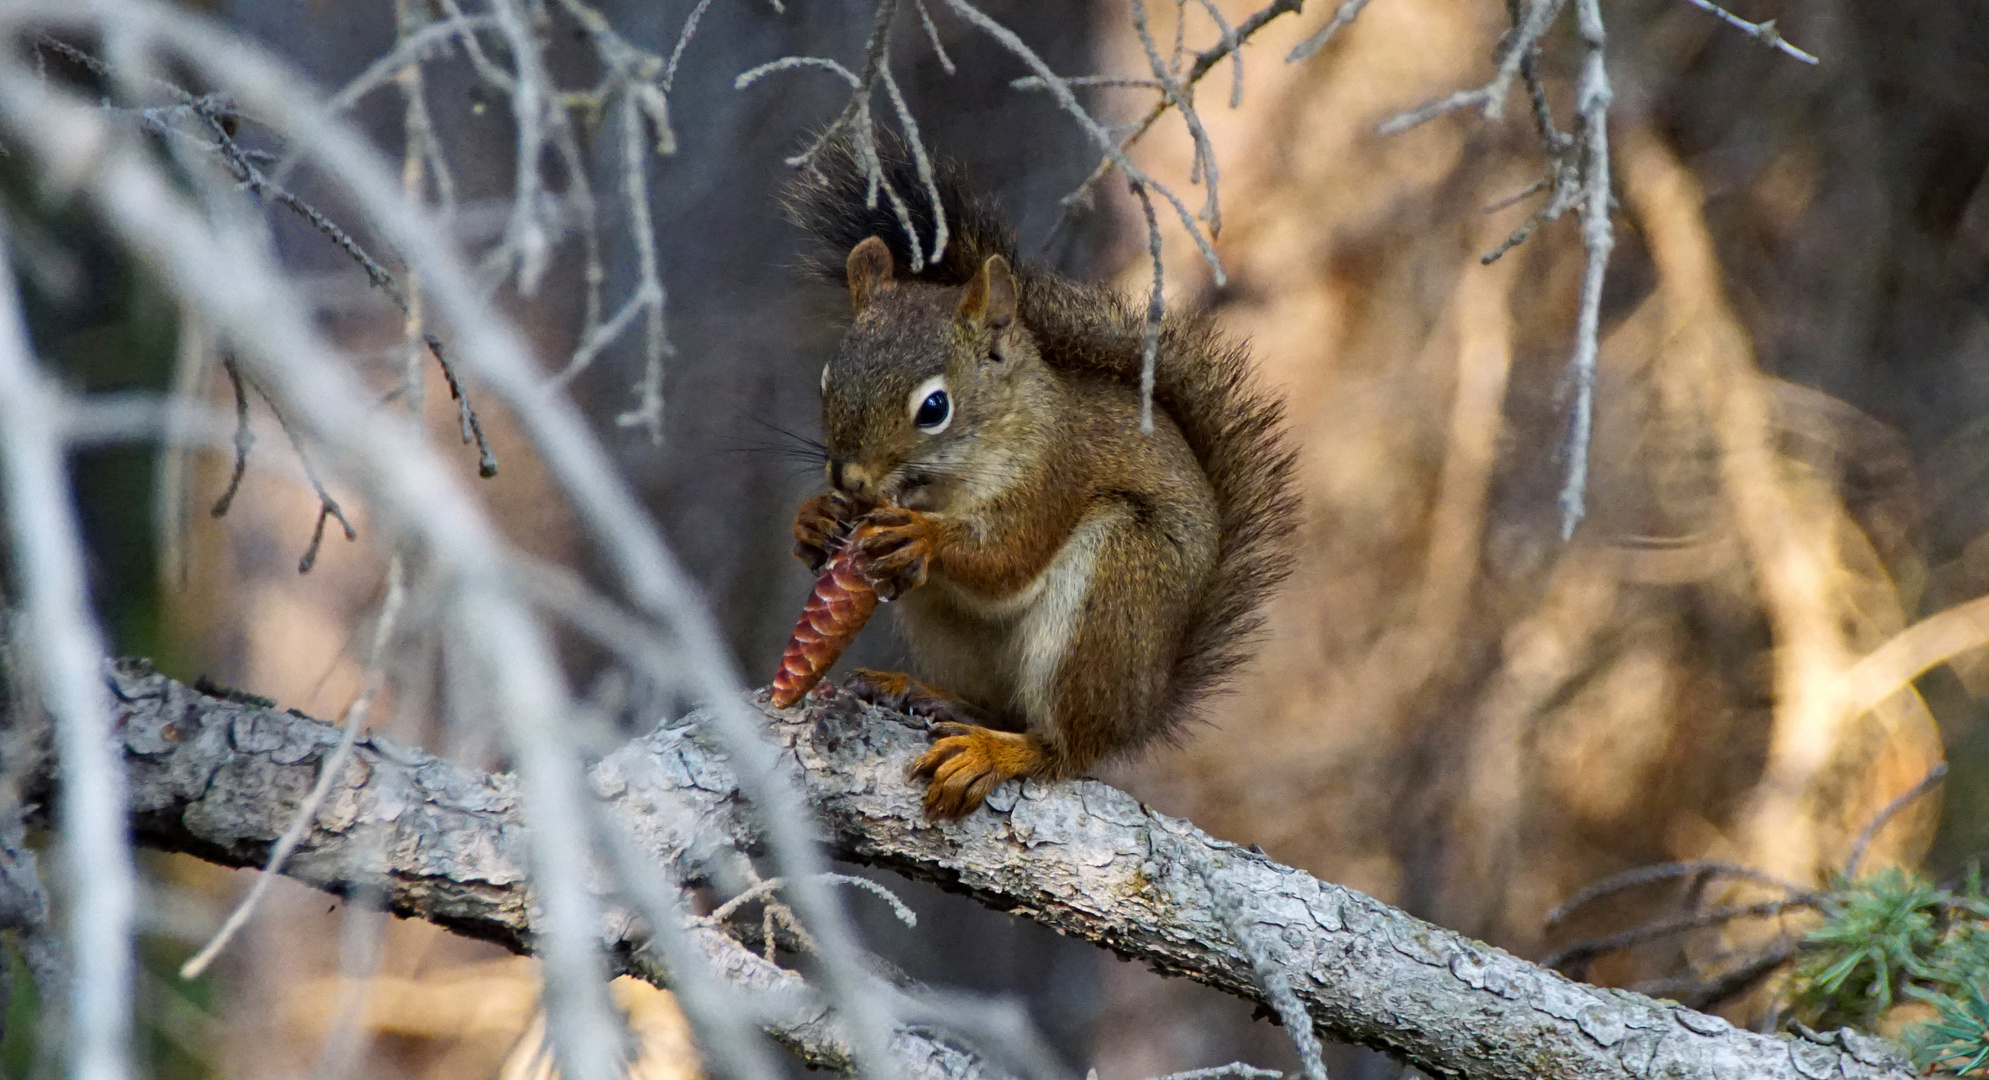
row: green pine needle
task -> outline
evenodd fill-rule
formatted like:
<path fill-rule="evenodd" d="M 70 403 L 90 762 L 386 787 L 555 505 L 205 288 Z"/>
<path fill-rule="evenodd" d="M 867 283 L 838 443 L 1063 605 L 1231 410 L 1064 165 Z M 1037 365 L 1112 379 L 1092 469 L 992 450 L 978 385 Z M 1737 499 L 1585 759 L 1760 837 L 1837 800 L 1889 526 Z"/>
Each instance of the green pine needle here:
<path fill-rule="evenodd" d="M 1913 1028 L 1908 1036 L 1915 1062 L 1925 1071 L 1939 1070 L 1963 1077 L 1989 1075 L 1989 998 L 1984 983 L 1976 981 L 1957 988 L 1953 995 L 1934 992 L 1916 987 L 1909 988 L 1909 994 L 1936 1007 L 1939 1017 Z"/>
<path fill-rule="evenodd" d="M 1895 1002 L 1902 986 L 1937 975 L 1932 959 L 1949 935 L 1950 914 L 1958 898 L 1917 876 L 1890 867 L 1840 885 L 1818 905 L 1825 921 L 1803 939 L 1804 960 L 1796 969 L 1791 998 L 1796 1010 L 1823 1025 L 1855 1024 L 1869 1028 Z"/>

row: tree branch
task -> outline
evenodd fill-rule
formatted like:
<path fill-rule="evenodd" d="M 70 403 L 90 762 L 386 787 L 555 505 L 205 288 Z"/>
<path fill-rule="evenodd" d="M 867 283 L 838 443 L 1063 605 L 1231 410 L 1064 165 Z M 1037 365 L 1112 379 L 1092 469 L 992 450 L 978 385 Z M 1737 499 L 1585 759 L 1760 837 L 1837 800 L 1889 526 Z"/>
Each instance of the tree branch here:
<path fill-rule="evenodd" d="M 983 902 L 1246 999 L 1265 1000 L 1251 957 L 1278 967 L 1323 1037 L 1380 1048 L 1432 1074 L 1478 1078 L 1721 1077 L 1904 1080 L 1914 1074 L 1880 1041 L 1847 1031 L 1802 1038 L 1757 1035 L 1665 1001 L 1581 984 L 1206 834 L 1099 782 L 1006 785 L 962 823 L 929 823 L 903 768 L 926 741 L 915 721 L 839 696 L 765 714 L 838 855 L 966 892 Z M 479 773 L 379 740 L 365 740 L 284 872 L 332 893 L 375 888 L 394 911 L 529 952 L 535 940 L 525 881 L 525 830 L 512 777 Z M 138 840 L 232 866 L 260 866 L 341 733 L 303 715 L 207 696 L 132 663 L 111 671 Z M 695 715 L 633 741 L 602 760 L 590 774 L 595 796 L 647 855 L 678 881 L 698 881 L 713 844 L 756 840 L 728 763 L 700 742 Z M 695 945 L 735 989 L 784 1006 L 760 1017 L 770 1032 L 815 1064 L 846 1065 L 847 1040 L 797 974 L 765 962 L 707 923 L 686 922 Z M 623 971 L 668 981 L 641 949 L 647 934 L 626 907 L 609 902 L 600 936 Z M 899 1030 L 892 1046 L 924 1075 L 965 1075 L 972 1057 L 925 1033 Z"/>

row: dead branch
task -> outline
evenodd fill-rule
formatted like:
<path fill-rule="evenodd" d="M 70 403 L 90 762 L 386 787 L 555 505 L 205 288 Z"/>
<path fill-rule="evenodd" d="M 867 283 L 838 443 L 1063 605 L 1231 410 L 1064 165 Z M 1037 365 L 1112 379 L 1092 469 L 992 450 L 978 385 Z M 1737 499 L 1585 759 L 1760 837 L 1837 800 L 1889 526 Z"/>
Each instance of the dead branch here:
<path fill-rule="evenodd" d="M 1257 970 L 1277 970 L 1322 1037 L 1378 1047 L 1432 1074 L 1484 1078 L 1627 1077 L 1908 1078 L 1913 1075 L 1881 1042 L 1847 1031 L 1789 1039 L 1758 1035 L 1670 1003 L 1581 984 L 1205 834 L 1099 782 L 1007 785 L 964 823 L 928 823 L 903 768 L 925 741 L 914 720 L 835 696 L 765 716 L 838 855 L 925 879 L 1245 999 L 1269 1004 Z M 367 739 L 284 868 L 287 874 L 326 891 L 374 890 L 391 910 L 530 952 L 540 915 L 524 890 L 527 834 L 513 777 L 477 773 L 387 742 Z M 237 866 L 261 866 L 341 733 L 299 714 L 208 696 L 130 663 L 111 672 L 137 837 L 146 844 Z M 600 806 L 663 875 L 695 883 L 724 843 L 751 844 L 757 835 L 726 759 L 701 743 L 690 718 L 627 744 L 594 767 L 590 784 Z M 845 1065 L 848 1043 L 794 973 L 767 963 L 708 923 L 677 927 L 775 1036 L 821 1065 Z M 667 982 L 666 966 L 648 953 L 645 921 L 607 897 L 598 935 L 622 969 Z M 922 1075 L 962 1075 L 969 1055 L 931 1036 L 900 1028 L 892 1047 Z M 1229 918 L 1216 897 L 1233 898 Z"/>

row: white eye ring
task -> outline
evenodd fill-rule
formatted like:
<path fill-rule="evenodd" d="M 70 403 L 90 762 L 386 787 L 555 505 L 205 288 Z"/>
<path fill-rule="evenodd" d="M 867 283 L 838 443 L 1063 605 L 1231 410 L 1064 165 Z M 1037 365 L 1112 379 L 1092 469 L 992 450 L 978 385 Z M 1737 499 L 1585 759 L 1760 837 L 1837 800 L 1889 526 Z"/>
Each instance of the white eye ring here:
<path fill-rule="evenodd" d="M 829 365 L 825 363 L 821 373 L 820 382 L 821 391 L 826 394 L 827 388 L 829 381 Z"/>
<path fill-rule="evenodd" d="M 935 435 L 945 431 L 953 419 L 954 411 L 949 394 L 947 394 L 945 417 L 933 425 L 918 425 L 917 418 L 922 406 L 929 397 L 936 393 L 946 393 L 946 384 L 944 376 L 935 376 L 923 382 L 912 392 L 908 399 L 908 412 L 915 426 L 922 432 L 929 435 Z"/>

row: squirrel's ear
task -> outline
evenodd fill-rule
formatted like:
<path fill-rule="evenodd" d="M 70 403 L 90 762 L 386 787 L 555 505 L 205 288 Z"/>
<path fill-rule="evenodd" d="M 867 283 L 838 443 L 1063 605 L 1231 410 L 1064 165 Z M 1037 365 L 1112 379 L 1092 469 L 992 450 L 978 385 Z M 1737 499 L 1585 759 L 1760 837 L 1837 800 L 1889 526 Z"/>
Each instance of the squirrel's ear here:
<path fill-rule="evenodd" d="M 1017 310 L 1017 288 L 1012 269 L 1007 259 L 998 254 L 989 256 L 968 287 L 959 307 L 962 318 L 983 327 L 997 329 L 1005 327 L 1013 321 Z"/>
<path fill-rule="evenodd" d="M 894 286 L 894 263 L 887 244 L 881 237 L 873 235 L 856 245 L 848 255 L 846 263 L 846 277 L 855 311 L 860 312 L 867 308 L 878 295 Z"/>

